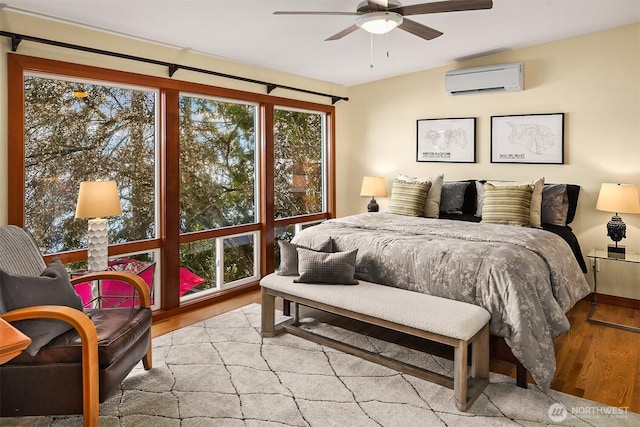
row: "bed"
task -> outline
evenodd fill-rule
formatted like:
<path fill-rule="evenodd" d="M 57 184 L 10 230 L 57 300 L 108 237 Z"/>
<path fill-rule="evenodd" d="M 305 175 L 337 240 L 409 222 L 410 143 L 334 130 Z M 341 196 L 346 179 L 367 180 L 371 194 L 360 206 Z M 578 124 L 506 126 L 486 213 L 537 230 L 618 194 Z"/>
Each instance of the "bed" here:
<path fill-rule="evenodd" d="M 541 229 L 480 222 L 477 212 L 478 194 L 470 190 L 482 187 L 484 182 L 469 180 L 464 188 L 461 205 L 450 212 L 440 212 L 440 218 L 416 217 L 385 212 L 362 214 L 330 220 L 302 231 L 295 236 L 291 243 L 311 247 L 331 237 L 336 252 L 357 249 L 356 279 L 392 286 L 475 304 L 483 307 L 491 313 L 490 331 L 492 335 L 504 338 L 512 353 L 530 373 L 540 387 L 548 388 L 555 373 L 555 358 L 553 338 L 569 330 L 569 322 L 565 313 L 591 292 L 584 276 L 586 269 L 579 246 L 568 224 L 575 214 L 576 194 L 571 215 L 567 212 L 563 225 L 545 223 Z M 448 196 L 446 182 L 442 188 L 442 201 Z M 568 197 L 565 185 L 565 206 Z"/>

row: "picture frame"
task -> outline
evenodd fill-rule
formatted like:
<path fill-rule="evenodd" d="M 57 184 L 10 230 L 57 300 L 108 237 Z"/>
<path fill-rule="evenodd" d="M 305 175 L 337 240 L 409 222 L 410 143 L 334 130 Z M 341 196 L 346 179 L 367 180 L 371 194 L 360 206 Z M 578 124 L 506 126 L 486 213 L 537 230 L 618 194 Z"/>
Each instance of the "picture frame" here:
<path fill-rule="evenodd" d="M 476 163 L 476 117 L 470 118 L 445 118 L 423 119 L 417 120 L 416 162 Z"/>
<path fill-rule="evenodd" d="M 564 164 L 564 113 L 550 113 L 548 114 L 534 114 L 491 116 L 491 163 L 555 164 Z"/>

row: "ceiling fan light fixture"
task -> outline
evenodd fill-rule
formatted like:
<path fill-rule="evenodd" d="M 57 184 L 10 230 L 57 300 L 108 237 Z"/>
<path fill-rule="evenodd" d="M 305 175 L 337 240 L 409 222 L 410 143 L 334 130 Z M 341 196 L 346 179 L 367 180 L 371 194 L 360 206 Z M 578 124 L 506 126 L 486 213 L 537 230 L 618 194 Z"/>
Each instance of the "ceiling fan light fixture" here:
<path fill-rule="evenodd" d="M 380 12 L 372 12 L 361 15 L 356 18 L 356 25 L 368 32 L 374 34 L 384 34 L 389 32 L 401 24 L 402 24 L 403 18 L 399 13 L 382 11 Z"/>

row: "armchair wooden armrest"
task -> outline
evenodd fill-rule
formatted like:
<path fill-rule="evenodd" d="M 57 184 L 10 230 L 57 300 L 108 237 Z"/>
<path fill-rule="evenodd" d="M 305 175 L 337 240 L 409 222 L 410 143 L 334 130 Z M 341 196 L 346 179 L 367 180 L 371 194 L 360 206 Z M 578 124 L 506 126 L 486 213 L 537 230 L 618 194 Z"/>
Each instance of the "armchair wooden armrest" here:
<path fill-rule="evenodd" d="M 133 273 L 116 271 L 101 271 L 99 272 L 94 272 L 71 279 L 71 284 L 74 285 L 81 283 L 98 280 L 118 280 L 130 284 L 138 293 L 141 307 L 149 308 L 151 307 L 150 300 L 150 293 L 147 285 L 143 279 Z"/>
<path fill-rule="evenodd" d="M 43 305 L 24 308 L 11 311 L 0 315 L 1 318 L 8 322 L 12 322 L 20 320 L 39 318 L 46 318 L 62 320 L 72 325 L 76 330 L 81 338 L 82 344 L 82 370 L 83 392 L 83 414 L 85 426 L 98 426 L 99 412 L 99 374 L 97 333 L 94 325 L 88 316 L 81 311 L 70 307 L 51 305 Z"/>

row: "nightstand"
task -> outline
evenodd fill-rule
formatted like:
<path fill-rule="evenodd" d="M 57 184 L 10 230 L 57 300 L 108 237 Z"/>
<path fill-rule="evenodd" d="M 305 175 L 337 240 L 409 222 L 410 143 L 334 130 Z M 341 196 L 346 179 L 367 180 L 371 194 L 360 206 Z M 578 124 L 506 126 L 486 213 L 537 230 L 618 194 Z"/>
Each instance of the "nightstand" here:
<path fill-rule="evenodd" d="M 626 258 L 617 258 L 609 257 L 606 250 L 594 249 L 586 256 L 592 260 L 592 266 L 594 282 L 594 286 L 592 306 L 588 316 L 588 321 L 594 323 L 616 328 L 640 333 L 640 328 L 617 323 L 599 320 L 592 318 L 597 308 L 597 267 L 596 263 L 599 261 L 604 262 L 619 262 L 636 264 L 640 269 L 640 255 L 626 254 Z"/>

